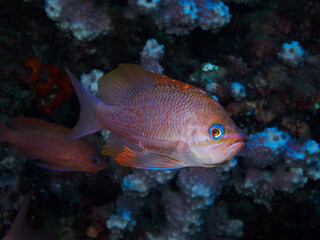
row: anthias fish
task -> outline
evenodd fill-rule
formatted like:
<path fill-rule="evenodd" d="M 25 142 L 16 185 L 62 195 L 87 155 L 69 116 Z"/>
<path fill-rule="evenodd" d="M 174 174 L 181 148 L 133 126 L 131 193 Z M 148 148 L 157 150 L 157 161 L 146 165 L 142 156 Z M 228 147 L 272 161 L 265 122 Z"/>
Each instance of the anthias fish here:
<path fill-rule="evenodd" d="M 98 86 L 101 102 L 87 91 L 83 87 L 69 71 L 67 71 L 78 96 L 81 107 L 80 119 L 69 137 L 75 139 L 87 134 L 104 129 L 112 131 L 101 153 L 113 156 L 118 163 L 125 166 L 150 169 L 172 169 L 190 166 L 195 167 L 213 167 L 230 159 L 239 152 L 244 145 L 243 140 L 237 128 L 228 114 L 218 102 L 203 91 L 185 83 L 157 74 L 145 70 L 137 65 L 127 64 L 121 64 L 118 68 L 103 76 L 99 79 Z"/>
<path fill-rule="evenodd" d="M 27 214 L 29 206 L 32 196 L 32 192 L 27 195 L 23 201 L 19 211 L 12 224 L 6 234 L 2 239 L 3 240 L 20 240 L 24 239 L 29 240 L 48 240 L 53 239 L 56 237 L 57 233 L 56 231 L 42 232 L 37 231 L 32 229 L 27 226 Z"/>
<path fill-rule="evenodd" d="M 101 170 L 105 168 L 105 162 L 100 160 L 98 155 L 95 149 L 90 142 L 84 139 L 78 139 L 74 141 L 70 141 L 66 137 L 72 130 L 51 123 L 36 119 L 20 117 L 12 119 L 11 130 L 1 123 L 0 124 L 0 142 L 10 142 L 9 153 L 15 156 L 36 159 L 40 160 L 37 163 L 38 166 L 53 170 L 68 171 L 77 171 L 92 172 Z"/>

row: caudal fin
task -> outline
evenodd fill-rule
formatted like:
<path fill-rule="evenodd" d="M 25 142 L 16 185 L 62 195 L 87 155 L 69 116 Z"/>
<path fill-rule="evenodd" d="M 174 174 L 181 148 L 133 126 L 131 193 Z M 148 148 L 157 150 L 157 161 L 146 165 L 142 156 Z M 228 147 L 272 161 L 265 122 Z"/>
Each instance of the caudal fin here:
<path fill-rule="evenodd" d="M 72 84 L 78 97 L 80 103 L 81 109 L 80 114 L 80 118 L 77 124 L 72 130 L 70 134 L 66 137 L 71 140 L 76 139 L 94 132 L 101 130 L 101 126 L 99 126 L 99 118 L 98 113 L 99 105 L 104 104 L 99 101 L 96 97 L 89 93 L 80 83 L 70 71 L 66 67 L 66 71 L 70 78 Z"/>
<path fill-rule="evenodd" d="M 8 141 L 8 134 L 9 136 L 10 129 L 4 125 L 4 124 L 0 122 L 0 142 L 4 142 Z"/>

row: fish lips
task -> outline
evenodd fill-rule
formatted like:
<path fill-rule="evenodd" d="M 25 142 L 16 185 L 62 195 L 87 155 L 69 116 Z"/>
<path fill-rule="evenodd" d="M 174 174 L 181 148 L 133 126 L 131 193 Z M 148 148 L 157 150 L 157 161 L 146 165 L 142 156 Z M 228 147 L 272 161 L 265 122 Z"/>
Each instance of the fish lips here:
<path fill-rule="evenodd" d="M 245 144 L 242 138 L 238 138 L 231 142 L 230 142 L 226 150 L 226 152 L 228 152 L 230 156 L 231 157 L 228 157 L 224 160 L 218 163 L 209 164 L 207 163 L 202 163 L 202 166 L 205 167 L 215 167 L 228 161 L 233 158 L 236 154 L 242 150 Z"/>
<path fill-rule="evenodd" d="M 245 144 L 242 138 L 238 138 L 240 139 L 237 139 L 231 143 L 228 149 L 232 147 L 232 148 L 237 147 L 239 147 L 241 149 L 243 148 Z"/>
<path fill-rule="evenodd" d="M 230 160 L 232 158 L 243 149 L 245 144 L 242 138 L 238 138 L 236 139 L 230 143 L 225 152 L 227 152 L 230 157 L 227 158 L 227 160 Z"/>

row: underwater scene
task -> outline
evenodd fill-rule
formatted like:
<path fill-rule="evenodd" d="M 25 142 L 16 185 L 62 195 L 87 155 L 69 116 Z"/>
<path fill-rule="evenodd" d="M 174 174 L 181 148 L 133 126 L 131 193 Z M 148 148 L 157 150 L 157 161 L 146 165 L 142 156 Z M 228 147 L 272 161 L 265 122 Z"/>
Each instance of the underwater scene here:
<path fill-rule="evenodd" d="M 320 1 L 313 0 L 33 0 L 0 0 L 0 238 L 6 240 L 214 240 L 319 239 L 320 231 Z"/>

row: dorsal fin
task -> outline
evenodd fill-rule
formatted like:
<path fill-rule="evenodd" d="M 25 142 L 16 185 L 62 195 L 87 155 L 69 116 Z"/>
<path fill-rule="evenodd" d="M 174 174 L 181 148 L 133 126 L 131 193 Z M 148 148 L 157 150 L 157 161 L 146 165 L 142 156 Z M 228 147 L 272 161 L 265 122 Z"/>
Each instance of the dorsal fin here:
<path fill-rule="evenodd" d="M 157 79 L 162 76 L 145 70 L 141 67 L 137 65 L 131 64 L 120 64 L 118 68 L 101 77 L 98 82 L 98 88 L 100 96 L 104 103 L 109 105 L 113 105 L 117 104 L 126 99 L 140 92 L 145 90 L 152 89 L 157 83 Z"/>
<path fill-rule="evenodd" d="M 67 128 L 48 122 L 38 119 L 33 118 L 21 117 L 15 117 L 17 118 L 13 118 L 11 122 L 11 129 L 19 130 L 23 130 L 27 129 L 31 130 L 32 129 L 43 130 L 47 131 L 51 130 L 64 132 L 67 133 L 71 132 L 71 130 Z"/>

